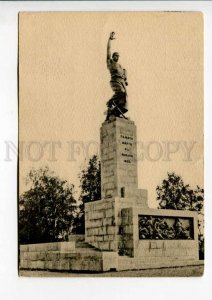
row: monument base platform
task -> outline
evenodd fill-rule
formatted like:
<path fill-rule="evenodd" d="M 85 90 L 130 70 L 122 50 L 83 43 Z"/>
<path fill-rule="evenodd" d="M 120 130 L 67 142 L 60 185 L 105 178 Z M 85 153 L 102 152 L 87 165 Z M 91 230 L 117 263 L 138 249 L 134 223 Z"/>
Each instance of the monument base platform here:
<path fill-rule="evenodd" d="M 107 271 L 115 269 L 117 266 L 117 264 L 113 262 L 117 260 L 117 256 L 115 252 L 107 252 L 101 251 L 84 242 L 84 235 L 75 235 L 71 236 L 71 241 L 67 242 L 62 242 L 48 243 L 38 244 L 20 245 L 20 269 L 39 270 L 48 270 L 67 271 L 90 272 L 100 272 Z"/>
<path fill-rule="evenodd" d="M 141 258 L 133 258 L 124 256 L 120 256 L 117 252 L 111 251 L 101 251 L 84 242 L 84 236 L 71 236 L 71 241 L 67 242 L 53 243 L 21 245 L 20 250 L 20 269 L 37 270 L 67 271 L 80 272 L 88 272 L 90 273 L 95 272 L 116 271 L 148 269 L 171 267 L 194 266 L 203 264 L 203 262 L 196 259 L 189 259 L 186 257 L 179 259 L 179 257 L 167 257 L 155 258 L 151 257 L 143 259 Z"/>

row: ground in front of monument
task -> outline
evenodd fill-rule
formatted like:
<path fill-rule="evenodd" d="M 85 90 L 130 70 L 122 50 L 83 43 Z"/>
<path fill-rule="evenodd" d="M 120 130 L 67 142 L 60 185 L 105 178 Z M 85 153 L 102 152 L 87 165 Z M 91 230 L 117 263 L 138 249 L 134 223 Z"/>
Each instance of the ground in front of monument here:
<path fill-rule="evenodd" d="M 192 276 L 194 277 L 198 276 L 202 276 L 204 271 L 204 264 L 197 266 L 180 267 L 174 268 L 149 269 L 145 270 L 139 270 L 123 271 L 115 272 L 93 273 L 84 273 L 62 272 L 56 272 L 32 270 L 33 271 L 25 270 L 21 270 L 19 274 L 20 276 L 33 277 L 92 277 L 147 277 L 188 277 Z"/>

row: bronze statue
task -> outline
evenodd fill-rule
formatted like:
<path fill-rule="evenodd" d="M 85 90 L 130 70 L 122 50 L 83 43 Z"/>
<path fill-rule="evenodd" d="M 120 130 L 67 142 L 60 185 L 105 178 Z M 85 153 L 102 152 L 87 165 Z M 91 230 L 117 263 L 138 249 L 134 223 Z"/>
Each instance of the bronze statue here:
<path fill-rule="evenodd" d="M 110 116 L 122 117 L 127 118 L 123 115 L 128 111 L 127 106 L 127 95 L 126 86 L 128 85 L 127 81 L 127 77 L 126 70 L 122 68 L 120 64 L 118 63 L 119 57 L 119 52 L 114 52 L 111 56 L 111 42 L 114 38 L 115 32 L 111 32 L 108 40 L 107 49 L 107 67 L 109 70 L 111 75 L 111 79 L 110 83 L 111 87 L 114 92 L 114 94 L 110 100 L 107 103 L 108 108 L 106 121 L 107 119 L 108 121 Z"/>

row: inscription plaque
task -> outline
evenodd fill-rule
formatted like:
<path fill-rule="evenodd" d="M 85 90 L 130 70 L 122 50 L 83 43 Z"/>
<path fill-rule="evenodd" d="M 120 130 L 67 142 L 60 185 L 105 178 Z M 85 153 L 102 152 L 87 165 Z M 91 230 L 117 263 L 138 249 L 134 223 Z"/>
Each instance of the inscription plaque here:
<path fill-rule="evenodd" d="M 130 164 L 135 160 L 133 152 L 133 147 L 134 137 L 126 134 L 120 134 L 121 142 L 121 161 L 125 163 Z"/>

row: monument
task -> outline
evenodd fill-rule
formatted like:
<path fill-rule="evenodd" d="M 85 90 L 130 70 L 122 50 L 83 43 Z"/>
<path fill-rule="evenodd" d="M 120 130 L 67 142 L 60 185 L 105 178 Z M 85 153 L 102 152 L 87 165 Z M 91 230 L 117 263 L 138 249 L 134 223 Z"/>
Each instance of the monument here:
<path fill-rule="evenodd" d="M 147 190 L 138 188 L 137 162 L 137 143 L 136 126 L 134 122 L 126 117 L 127 107 L 127 79 L 126 72 L 118 62 L 120 55 L 116 52 L 111 55 L 111 41 L 116 37 L 113 31 L 109 37 L 107 48 L 107 66 L 110 72 L 111 78 L 110 84 L 114 94 L 107 104 L 108 109 L 106 119 L 103 123 L 100 130 L 101 166 L 101 198 L 91 202 L 85 203 L 85 235 L 70 236 L 69 242 L 29 245 L 21 246 L 20 268 L 84 271 L 93 271 L 124 270 L 194 265 L 199 263 L 197 212 L 178 210 L 153 209 L 148 207 L 148 195 Z"/>
<path fill-rule="evenodd" d="M 137 164 L 137 148 L 136 127 L 134 122 L 125 117 L 127 101 L 127 94 L 126 87 L 127 83 L 126 72 L 118 62 L 119 55 L 116 51 L 111 58 L 111 42 L 114 38 L 115 33 L 111 32 L 107 47 L 107 66 L 111 75 L 111 79 L 110 84 L 114 93 L 111 99 L 107 102 L 108 108 L 107 117 L 100 130 L 101 152 L 101 200 L 85 204 L 85 241 L 96 248 L 102 251 L 107 251 L 111 256 L 107 266 L 104 263 L 105 268 L 121 270 L 136 269 L 148 267 L 185 265 L 195 263 L 198 259 L 198 242 L 197 213 L 189 211 L 166 210 L 152 209 L 148 207 L 147 189 L 138 189 Z"/>

